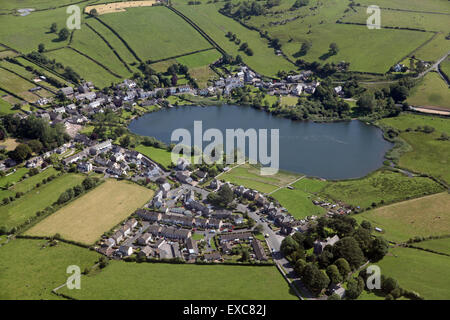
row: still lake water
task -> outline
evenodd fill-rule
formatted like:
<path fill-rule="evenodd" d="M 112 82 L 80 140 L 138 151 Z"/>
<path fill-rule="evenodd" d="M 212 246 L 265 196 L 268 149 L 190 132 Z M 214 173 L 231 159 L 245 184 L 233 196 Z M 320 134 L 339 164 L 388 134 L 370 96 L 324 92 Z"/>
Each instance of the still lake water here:
<path fill-rule="evenodd" d="M 384 160 L 384 155 L 394 145 L 383 139 L 382 131 L 376 127 L 367 125 L 357 120 L 345 122 L 327 123 L 301 122 L 273 116 L 269 113 L 248 107 L 236 106 L 211 106 L 207 107 L 181 106 L 146 114 L 139 118 L 132 121 L 129 126 L 130 131 L 140 135 L 153 137 L 168 144 L 179 141 L 170 141 L 173 130 L 180 128 L 188 129 L 191 133 L 193 141 L 193 134 L 194 121 L 202 120 L 203 132 L 211 127 L 221 130 L 225 140 L 225 129 L 279 129 L 279 135 L 280 169 L 328 179 L 344 179 L 361 177 L 381 167 Z M 210 142 L 204 142 L 204 147 Z"/>

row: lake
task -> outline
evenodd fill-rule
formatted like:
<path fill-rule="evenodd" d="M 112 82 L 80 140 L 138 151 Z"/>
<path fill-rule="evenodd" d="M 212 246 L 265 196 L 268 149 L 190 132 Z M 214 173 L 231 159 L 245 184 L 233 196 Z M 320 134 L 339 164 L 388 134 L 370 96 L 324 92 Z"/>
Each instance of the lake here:
<path fill-rule="evenodd" d="M 344 122 L 325 123 L 303 122 L 276 117 L 266 112 L 249 107 L 224 105 L 203 107 L 189 106 L 182 106 L 164 109 L 156 112 L 146 114 L 132 121 L 129 126 L 130 131 L 140 135 L 153 137 L 168 144 L 175 141 L 170 141 L 173 130 L 180 128 L 188 129 L 193 137 L 194 121 L 203 120 L 203 133 L 206 129 L 213 128 L 221 129 L 225 138 L 225 129 L 236 129 L 241 128 L 245 130 L 250 128 L 261 129 L 279 129 L 279 139 L 280 169 L 328 179 L 344 179 L 362 177 L 382 166 L 385 153 L 394 145 L 384 139 L 380 129 L 357 120 Z M 204 142 L 204 147 L 209 143 Z"/>

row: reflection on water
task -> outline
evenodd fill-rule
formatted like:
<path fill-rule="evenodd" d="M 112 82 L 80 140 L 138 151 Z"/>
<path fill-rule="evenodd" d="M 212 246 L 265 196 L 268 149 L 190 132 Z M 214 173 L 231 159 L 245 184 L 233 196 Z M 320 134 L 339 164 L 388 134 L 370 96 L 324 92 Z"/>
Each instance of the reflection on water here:
<path fill-rule="evenodd" d="M 133 132 L 141 135 L 152 136 L 169 144 L 172 131 L 178 128 L 187 128 L 193 136 L 193 122 L 199 120 L 203 120 L 203 132 L 210 128 L 221 129 L 225 137 L 225 129 L 279 129 L 280 137 L 280 169 L 330 179 L 343 179 L 361 177 L 382 166 L 386 151 L 391 148 L 392 144 L 383 139 L 381 130 L 358 121 L 330 123 L 296 122 L 287 119 L 275 117 L 265 112 L 248 107 L 234 106 L 221 106 L 204 108 L 187 106 L 181 106 L 147 114 L 135 120 L 130 124 L 129 129 Z"/>

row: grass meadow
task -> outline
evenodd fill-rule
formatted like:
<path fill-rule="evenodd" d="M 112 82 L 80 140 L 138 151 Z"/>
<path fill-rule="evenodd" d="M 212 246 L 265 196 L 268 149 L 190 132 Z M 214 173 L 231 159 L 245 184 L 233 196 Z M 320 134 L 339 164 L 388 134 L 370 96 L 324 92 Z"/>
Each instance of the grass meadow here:
<path fill-rule="evenodd" d="M 271 22 L 281 22 L 288 18 L 285 13 L 251 18 L 248 23 L 269 33 L 271 37 L 278 38 L 282 44 L 282 50 L 293 60 L 300 58 L 310 62 L 317 61 L 323 64 L 343 61 L 350 62 L 350 70 L 355 71 L 382 73 L 388 72 L 389 68 L 433 36 L 433 34 L 413 31 L 382 29 L 376 30 L 369 30 L 366 26 L 338 24 L 335 22 L 344 16 L 344 12 L 348 7 L 348 2 L 335 0 L 325 2 L 311 1 L 310 5 L 290 13 L 292 18 L 299 16 L 301 18 L 278 25 L 271 25 Z M 310 50 L 304 57 L 298 54 L 301 44 L 308 40 L 313 44 Z M 333 56 L 328 55 L 329 45 L 333 42 L 337 43 L 340 52 Z M 351 10 L 345 15 L 350 15 Z M 389 47 L 388 52 L 385 47 Z"/>
<path fill-rule="evenodd" d="M 32 51 L 37 51 L 39 43 L 44 43 L 47 50 L 62 47 L 67 45 L 69 40 L 59 41 L 56 33 L 50 33 L 50 26 L 54 21 L 57 25 L 58 31 L 66 25 L 67 16 L 66 12 L 66 8 L 60 8 L 58 9 L 33 12 L 26 16 L 2 15 L 0 22 L 0 42 L 5 44 L 23 53 L 28 53 Z M 52 0 L 54 7 L 56 2 Z M 11 32 L 11 28 L 14 28 L 14 32 Z M 0 5 L 1 9 L 4 6 Z M 30 3 L 33 1 L 26 1 Z M 35 7 L 33 4 L 31 7 Z M 3 0 L 2 2 L 7 2 Z M 47 1 L 49 3 L 52 1 Z"/>
<path fill-rule="evenodd" d="M 450 255 L 450 238 L 446 238 L 427 240 L 419 243 L 415 243 L 414 245 L 421 248 L 426 249 L 433 250 L 437 252 L 444 253 L 448 255 Z"/>
<path fill-rule="evenodd" d="M 210 65 L 211 64 L 218 60 L 221 56 L 221 55 L 218 51 L 214 49 L 215 50 L 209 50 L 184 56 L 177 58 L 176 59 L 177 62 L 187 66 L 190 68 L 196 68 Z"/>
<path fill-rule="evenodd" d="M 358 214 L 353 216 L 359 221 L 368 220 L 375 227 L 383 228 L 383 236 L 390 241 L 399 242 L 406 242 L 407 240 L 416 236 L 424 237 L 450 234 L 450 193 L 444 192 L 393 204 Z M 421 246 L 422 242 L 414 245 Z"/>
<path fill-rule="evenodd" d="M 446 141 L 438 140 L 442 133 L 450 134 L 450 120 L 441 117 L 409 114 L 403 114 L 394 118 L 386 118 L 380 121 L 382 125 L 387 125 L 403 131 L 400 135 L 412 148 L 412 150 L 402 155 L 399 160 L 399 165 L 421 173 L 426 173 L 442 179 L 448 182 L 450 181 L 450 173 L 448 169 L 450 156 L 450 144 Z M 418 126 L 422 127 L 426 125 L 435 128 L 435 132 L 428 134 L 414 131 Z M 409 132 L 404 131 L 411 128 Z"/>
<path fill-rule="evenodd" d="M 241 266 L 173 264 L 149 263 L 129 263 L 121 261 L 113 261 L 99 273 L 82 277 L 83 290 L 69 290 L 62 288 L 60 292 L 77 299 L 107 299 L 131 300 L 154 299 L 169 300 L 202 299 L 239 300 L 266 299 L 270 300 L 283 299 L 297 299 L 291 293 L 288 285 L 275 266 Z"/>
<path fill-rule="evenodd" d="M 24 100 L 28 102 L 36 102 L 39 98 L 38 96 L 28 91 L 37 86 L 32 83 L 22 78 L 15 74 L 4 69 L 0 69 L 0 76 L 1 80 L 0 86 L 4 89 L 14 93 L 18 96 Z"/>
<path fill-rule="evenodd" d="M 346 203 L 355 206 L 359 206 L 362 208 L 368 208 L 374 203 L 378 205 L 383 201 L 384 204 L 415 198 L 443 191 L 443 187 L 429 178 L 421 177 L 417 177 L 411 178 L 401 173 L 394 172 L 389 170 L 379 170 L 361 179 L 345 180 L 327 184 L 321 193 L 334 199 L 341 200 Z"/>
<path fill-rule="evenodd" d="M 88 81 L 92 81 L 97 87 L 102 88 L 111 85 L 111 83 L 118 82 L 121 80 L 110 73 L 102 67 L 89 59 L 78 53 L 68 48 L 62 49 L 45 53 L 46 56 L 51 59 L 55 59 L 56 61 L 61 63 L 65 66 L 69 66 L 79 74 L 84 80 Z"/>
<path fill-rule="evenodd" d="M 0 288 L 0 300 L 15 300 L 19 299 L 30 300 L 38 300 L 42 299 L 46 300 L 63 299 L 58 296 L 51 293 L 51 290 L 65 283 L 68 276 L 66 270 L 69 265 L 78 265 L 82 271 L 87 267 L 92 267 L 100 255 L 94 251 L 60 242 L 55 246 L 49 246 L 46 240 L 37 240 L 15 239 L 5 245 L 0 247 Z"/>
<path fill-rule="evenodd" d="M 135 148 L 136 152 L 137 151 L 148 157 L 159 164 L 165 167 L 166 169 L 172 163 L 171 156 L 171 152 L 167 151 L 167 150 L 149 146 L 140 145 Z"/>
<path fill-rule="evenodd" d="M 155 7 L 130 8 L 125 12 L 107 14 L 100 17 L 100 19 L 110 26 L 128 43 L 142 60 L 157 60 L 189 53 L 203 49 L 212 47 L 197 31 L 190 26 L 181 18 L 167 8 L 159 6 Z"/>
<path fill-rule="evenodd" d="M 293 190 L 286 188 L 281 189 L 270 195 L 279 201 L 281 205 L 287 209 L 290 214 L 299 219 L 303 219 L 307 216 L 323 214 L 327 211 L 319 206 L 314 205 L 312 201 L 315 197 L 314 193 L 318 192 L 324 188 L 327 182 L 315 179 L 304 178 L 290 185 L 295 188 Z"/>
<path fill-rule="evenodd" d="M 446 58 L 440 65 L 440 67 L 443 73 L 450 79 L 450 58 Z"/>
<path fill-rule="evenodd" d="M 254 189 L 264 193 L 269 193 L 274 191 L 280 187 L 284 186 L 292 182 L 301 177 L 302 176 L 294 173 L 279 171 L 276 175 L 264 176 L 260 175 L 260 168 L 254 165 L 246 164 L 245 165 L 237 166 L 233 168 L 219 177 L 220 180 L 226 181 L 236 185 L 242 185 L 248 188 Z"/>
<path fill-rule="evenodd" d="M 444 80 L 435 72 L 429 72 L 411 91 L 411 93 L 407 100 L 408 103 L 415 106 L 430 106 L 445 107 L 450 109 L 450 91 L 448 86 Z"/>
<path fill-rule="evenodd" d="M 107 180 L 99 186 L 70 203 L 31 228 L 26 233 L 27 235 L 50 236 L 59 233 L 62 238 L 88 244 L 92 244 L 105 232 L 109 230 L 119 223 L 136 210 L 150 200 L 153 195 L 153 191 L 128 182 L 120 182 L 113 180 Z"/>
<path fill-rule="evenodd" d="M 95 60 L 100 62 L 105 65 L 114 72 L 124 77 L 125 78 L 131 76 L 130 72 L 126 68 L 123 64 L 114 53 L 102 39 L 91 29 L 83 24 L 80 30 L 75 31 L 71 45 L 71 46 L 84 53 Z"/>
<path fill-rule="evenodd" d="M 294 66 L 282 57 L 275 55 L 273 48 L 269 48 L 266 40 L 260 37 L 259 33 L 248 29 L 232 19 L 220 14 L 217 10 L 224 6 L 222 3 L 201 5 L 194 6 L 185 4 L 187 2 L 177 1 L 174 5 L 176 9 L 181 12 L 193 21 L 228 53 L 233 56 L 240 54 L 246 64 L 256 71 L 267 76 L 275 76 L 279 70 L 289 70 L 294 69 Z M 249 47 L 253 50 L 254 56 L 249 56 L 239 50 L 239 46 L 224 36 L 229 31 L 236 34 L 242 43 L 247 42 Z"/>
<path fill-rule="evenodd" d="M 74 174 L 66 174 L 55 179 L 51 182 L 34 189 L 18 199 L 6 205 L 0 206 L 0 226 L 4 226 L 10 228 L 17 226 L 27 221 L 30 217 L 35 216 L 36 212 L 40 211 L 53 204 L 59 197 L 61 193 L 65 190 L 81 183 L 84 178 L 84 175 Z"/>
<path fill-rule="evenodd" d="M 116 51 L 123 60 L 129 65 L 136 64 L 137 60 L 130 51 L 120 39 L 109 29 L 100 22 L 94 19 L 90 18 L 86 18 L 85 22 L 87 23 L 94 29 L 104 37 L 108 42 Z"/>
<path fill-rule="evenodd" d="M 383 275 L 392 277 L 398 281 L 400 286 L 403 288 L 417 292 L 427 300 L 435 299 L 440 300 L 446 300 L 450 299 L 450 257 L 427 252 L 415 249 L 398 247 L 394 248 L 390 248 L 389 253 L 380 261 L 376 263 L 380 268 Z"/>

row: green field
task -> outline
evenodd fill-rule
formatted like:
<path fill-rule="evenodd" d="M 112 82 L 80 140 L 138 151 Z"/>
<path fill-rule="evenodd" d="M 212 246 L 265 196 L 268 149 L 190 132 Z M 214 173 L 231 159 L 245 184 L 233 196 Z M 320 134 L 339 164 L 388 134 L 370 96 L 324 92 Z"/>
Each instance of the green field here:
<path fill-rule="evenodd" d="M 98 240 L 103 233 L 108 231 L 118 224 L 151 199 L 154 193 L 153 191 L 130 182 L 124 181 L 118 181 L 110 179 L 100 185 L 64 207 L 26 231 L 26 235 L 49 236 L 59 233 L 64 239 L 71 240 L 87 244 L 91 244 Z M 67 221 L 71 222 L 69 225 Z"/>
<path fill-rule="evenodd" d="M 207 265 L 203 266 L 184 264 L 180 265 L 172 264 L 129 263 L 120 261 L 112 261 L 109 266 L 96 275 L 82 277 L 82 284 L 83 290 L 70 291 L 63 287 L 60 292 L 78 299 L 113 299 L 126 300 L 159 299 L 163 300 L 208 299 L 230 300 L 251 299 L 266 299 L 270 300 L 283 299 L 297 299 L 294 295 L 290 294 L 288 285 L 276 268 L 272 266 L 264 267 L 239 266 Z"/>
<path fill-rule="evenodd" d="M 407 12 L 388 10 L 381 9 L 381 27 L 392 27 L 411 28 L 437 32 L 443 32 L 447 31 L 447 27 L 450 23 L 450 16 L 443 14 L 439 15 L 435 14 L 412 12 Z M 346 22 L 366 23 L 368 15 L 365 8 L 357 8 L 355 13 L 352 11 L 342 20 Z"/>
<path fill-rule="evenodd" d="M 135 148 L 136 152 L 137 151 L 148 157 L 159 164 L 167 168 L 172 162 L 171 157 L 171 152 L 167 151 L 167 150 L 149 146 L 140 145 Z"/>
<path fill-rule="evenodd" d="M 40 173 L 30 177 L 14 185 L 11 189 L 12 190 L 16 192 L 21 192 L 25 193 L 28 192 L 35 187 L 37 183 L 41 183 L 43 179 L 45 179 L 49 177 L 50 176 L 55 175 L 59 172 L 52 167 L 49 167 L 49 168 L 41 172 Z"/>
<path fill-rule="evenodd" d="M 50 97 L 54 95 L 50 90 L 57 92 L 58 88 L 49 83 L 45 81 L 34 82 L 33 80 L 38 76 L 29 71 L 25 67 L 6 61 L 0 61 L 0 66 L 15 73 L 28 80 L 33 81 L 31 84 L 34 88 L 36 86 L 40 86 L 43 88 L 36 93 L 42 97 Z"/>
<path fill-rule="evenodd" d="M 448 255 L 450 255 L 450 238 L 441 238 L 443 239 L 438 239 L 428 240 L 418 243 L 414 243 L 414 246 L 426 249 L 434 250 L 434 251 L 447 254 Z"/>
<path fill-rule="evenodd" d="M 443 73 L 450 79 L 450 58 L 448 58 L 441 62 L 440 67 Z"/>
<path fill-rule="evenodd" d="M 220 180 L 226 181 L 236 185 L 242 185 L 248 188 L 254 189 L 264 193 L 268 193 L 274 191 L 280 187 L 284 186 L 298 179 L 301 175 L 296 174 L 288 172 L 279 171 L 278 173 L 274 175 L 267 176 L 260 175 L 260 168 L 254 165 L 247 164 L 238 166 L 232 169 L 219 177 Z"/>
<path fill-rule="evenodd" d="M 142 60 L 157 60 L 189 53 L 203 49 L 212 47 L 197 31 L 187 24 L 184 20 L 168 9 L 163 7 L 143 7 L 141 8 L 130 8 L 125 12 L 105 14 L 99 18 L 114 29 L 133 49 Z"/>
<path fill-rule="evenodd" d="M 86 22 L 106 39 L 110 45 L 114 48 L 121 58 L 129 65 L 137 62 L 136 58 L 132 54 L 130 51 L 118 37 L 109 29 L 100 22 L 94 19 L 90 18 L 86 18 Z"/>
<path fill-rule="evenodd" d="M 445 40 L 445 36 L 448 32 L 447 27 L 450 23 L 450 16 L 447 14 L 435 14 L 420 12 L 411 12 L 388 10 L 381 10 L 381 25 L 391 27 L 411 28 L 429 31 L 430 32 L 439 32 L 433 38 L 433 40 L 427 43 L 416 51 L 414 53 L 415 57 L 427 61 L 434 61 L 441 57 L 450 50 L 450 42 Z M 348 22 L 365 23 L 368 16 L 365 8 L 358 8 L 356 13 L 352 12 L 345 17 L 344 21 Z M 404 9 L 411 9 L 410 4 L 405 2 Z M 442 12 L 445 6 L 438 9 Z"/>
<path fill-rule="evenodd" d="M 381 120 L 381 123 L 401 130 L 400 137 L 406 141 L 412 148 L 412 150 L 402 155 L 399 161 L 400 166 L 416 171 L 433 175 L 446 181 L 450 181 L 450 173 L 447 169 L 449 164 L 450 154 L 450 145 L 448 141 L 438 140 L 442 133 L 450 134 L 450 120 L 433 116 L 423 116 L 407 114 L 403 114 L 395 118 L 388 118 Z M 432 133 L 426 134 L 426 133 L 412 131 L 419 126 L 423 127 L 426 125 L 432 127 L 436 130 Z M 409 132 L 404 132 L 408 129 L 412 130 Z"/>
<path fill-rule="evenodd" d="M 353 216 L 360 222 L 364 220 L 370 221 L 373 227 L 380 227 L 383 231 L 383 236 L 390 241 L 399 242 L 404 242 L 416 236 L 425 237 L 450 234 L 450 195 L 446 192 L 397 203 L 361 213 Z"/>
<path fill-rule="evenodd" d="M 69 265 L 75 265 L 79 266 L 82 272 L 86 267 L 91 267 L 99 257 L 97 253 L 84 248 L 59 242 L 56 246 L 50 246 L 46 245 L 47 241 L 43 240 L 34 240 L 16 239 L 5 245 L 0 247 L 0 288 L 0 300 L 11 300 L 15 299 L 36 300 L 44 299 L 45 300 L 62 299 L 51 293 L 51 290 L 65 283 L 70 274 L 66 274 L 66 270 Z"/>
<path fill-rule="evenodd" d="M 382 119 L 379 123 L 393 127 L 399 130 L 403 131 L 407 129 L 414 129 L 418 126 L 422 127 L 426 125 L 433 127 L 437 131 L 442 133 L 444 132 L 450 134 L 450 122 L 447 118 L 428 115 L 420 115 L 408 113 L 402 113 L 400 116 Z"/>
<path fill-rule="evenodd" d="M 279 70 L 291 70 L 295 67 L 282 57 L 275 55 L 273 48 L 269 48 L 266 40 L 261 38 L 258 32 L 250 30 L 246 28 L 234 20 L 219 13 L 218 9 L 222 8 L 224 3 L 195 5 L 195 6 L 184 4 L 188 1 L 176 1 L 173 6 L 193 21 L 228 53 L 232 56 L 241 55 L 245 63 L 258 72 L 267 76 L 275 76 Z M 249 46 L 254 52 L 254 56 L 249 56 L 238 50 L 239 46 L 225 37 L 226 33 L 230 31 L 236 34 L 242 43 L 247 42 Z"/>
<path fill-rule="evenodd" d="M 54 33 L 50 33 L 50 26 L 54 21 L 57 25 L 58 31 L 66 25 L 66 20 L 68 16 L 66 13 L 66 8 L 60 8 L 58 9 L 34 12 L 27 16 L 2 15 L 0 21 L 0 42 L 5 44 L 20 52 L 27 53 L 37 50 L 39 44 L 44 43 L 47 50 L 62 47 L 68 44 L 68 39 L 63 41 L 58 41 L 58 35 Z M 10 32 L 13 26 L 15 32 Z M 48 4 L 52 1 L 46 1 Z M 55 1 L 52 2 L 54 7 Z M 29 3 L 32 1 L 26 1 Z"/>
<path fill-rule="evenodd" d="M 380 268 L 383 275 L 392 277 L 398 281 L 400 286 L 405 289 L 415 291 L 427 300 L 430 299 L 450 299 L 450 257 L 426 252 L 415 249 L 396 247 L 390 249 L 388 254 L 377 264 Z"/>
<path fill-rule="evenodd" d="M 168 168 L 172 163 L 171 156 L 171 152 L 164 149 L 148 146 L 140 145 L 135 148 L 136 152 L 137 151 L 148 157 L 159 164 L 166 168 Z M 192 157 L 191 159 L 191 164 L 192 162 Z"/>
<path fill-rule="evenodd" d="M 100 62 L 105 65 L 114 72 L 126 78 L 131 76 L 130 72 L 129 72 L 124 65 L 102 39 L 90 28 L 86 25 L 82 25 L 81 29 L 76 31 L 73 36 L 73 40 L 71 46 L 86 54 L 95 60 Z"/>
<path fill-rule="evenodd" d="M 51 205 L 55 202 L 63 191 L 76 185 L 81 183 L 84 178 L 84 175 L 72 174 L 67 174 L 54 180 L 50 183 L 46 184 L 27 193 L 20 198 L 6 205 L 0 206 L 0 225 L 9 228 L 17 226 L 27 221 L 30 217 L 35 216 L 36 212 L 42 210 Z"/>
<path fill-rule="evenodd" d="M 304 178 L 290 185 L 296 189 L 292 190 L 285 188 L 281 189 L 270 195 L 279 201 L 281 205 L 287 209 L 290 214 L 299 219 L 303 219 L 307 216 L 316 215 L 325 213 L 325 209 L 319 206 L 314 205 L 312 202 L 315 196 L 313 194 L 323 189 L 327 183 L 316 179 Z"/>
<path fill-rule="evenodd" d="M 63 78 L 53 73 L 52 73 L 45 69 L 29 61 L 22 57 L 17 57 L 16 59 L 24 66 L 30 66 L 34 69 L 38 71 L 47 77 L 51 77 L 57 80 L 66 86 L 73 86 L 72 84 Z"/>
<path fill-rule="evenodd" d="M 411 178 L 403 174 L 394 172 L 387 170 L 380 170 L 360 179 L 348 180 L 328 184 L 321 193 L 336 200 L 340 200 L 346 203 L 363 208 L 367 208 L 374 203 L 379 204 L 383 200 L 385 204 L 418 197 L 425 195 L 443 191 L 443 187 L 432 180 L 428 178 L 418 177 Z"/>
<path fill-rule="evenodd" d="M 446 0 L 429 0 L 425 1 L 419 0 L 361 0 L 357 1 L 362 5 L 377 5 L 383 8 L 406 9 L 417 11 L 424 11 L 444 13 L 450 13 L 450 9 Z"/>
<path fill-rule="evenodd" d="M 211 64 L 217 60 L 221 57 L 220 53 L 216 50 L 208 50 L 206 51 L 205 51 L 177 58 L 176 60 L 177 62 L 187 66 L 190 68 L 196 68 Z"/>
<path fill-rule="evenodd" d="M 0 187 L 3 188 L 8 184 L 12 184 L 15 183 L 21 179 L 28 171 L 28 169 L 24 167 L 20 167 L 22 168 L 17 168 L 15 172 L 6 176 L 0 178 Z"/>
<path fill-rule="evenodd" d="M 4 94 L 0 92 L 0 115 L 4 115 L 14 113 L 18 111 L 12 110 L 12 108 L 13 106 L 8 102 L 1 98 Z"/>
<path fill-rule="evenodd" d="M 54 0 L 18 0 L 14 1 L 8 0 L 0 0 L 0 6 L 1 10 L 9 10 L 25 8 L 44 9 L 53 8 L 57 5 L 62 6 L 80 2 L 80 0 L 60 0 L 57 2 Z"/>
<path fill-rule="evenodd" d="M 53 59 L 61 63 L 65 66 L 69 66 L 79 74 L 83 79 L 87 81 L 91 81 L 100 88 L 111 85 L 112 82 L 118 82 L 121 80 L 116 77 L 102 67 L 97 64 L 91 60 L 87 58 L 68 48 L 58 50 L 49 52 L 45 54 L 48 58 Z M 106 62 L 104 64 L 108 64 Z"/>
<path fill-rule="evenodd" d="M 357 71 L 380 73 L 388 72 L 389 68 L 433 36 L 432 32 L 428 33 L 413 31 L 385 29 L 370 30 L 364 25 L 349 25 L 336 23 L 336 21 L 346 15 L 350 15 L 352 11 L 349 9 L 348 13 L 344 13 L 348 8 L 349 2 L 336 0 L 328 1 L 310 1 L 309 5 L 293 11 L 286 11 L 263 16 L 252 17 L 247 23 L 269 33 L 271 37 L 279 39 L 282 45 L 282 50 L 293 60 L 300 58 L 310 62 L 315 61 L 322 63 L 335 63 L 343 61 L 350 62 L 350 70 Z M 310 41 L 312 46 L 308 53 L 303 56 L 299 55 L 301 44 L 306 41 Z M 333 41 L 339 46 L 339 52 L 332 56 L 328 55 L 329 46 Z M 295 19 L 284 23 L 286 19 Z M 282 23 L 276 26 L 271 23 Z"/>
<path fill-rule="evenodd" d="M 448 86 L 444 80 L 435 72 L 430 72 L 420 81 L 418 85 L 412 89 L 411 94 L 406 101 L 413 106 L 434 106 L 450 108 L 450 90 Z"/>
<path fill-rule="evenodd" d="M 0 87 L 11 92 L 12 92 L 24 100 L 30 102 L 36 102 L 40 97 L 30 92 L 29 93 L 29 89 L 36 87 L 36 85 L 20 77 L 15 74 L 4 69 L 0 69 L 0 77 L 2 80 L 0 84 Z"/>

